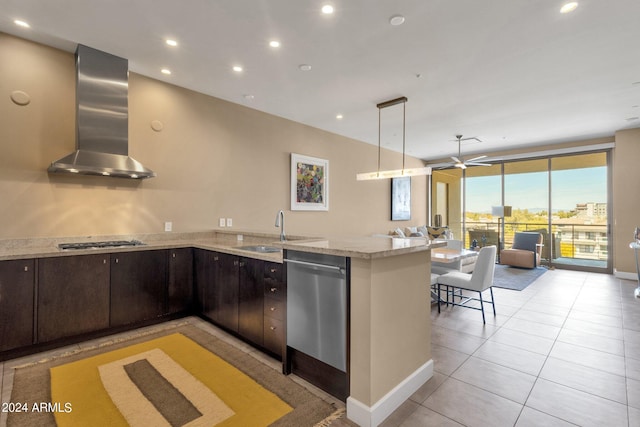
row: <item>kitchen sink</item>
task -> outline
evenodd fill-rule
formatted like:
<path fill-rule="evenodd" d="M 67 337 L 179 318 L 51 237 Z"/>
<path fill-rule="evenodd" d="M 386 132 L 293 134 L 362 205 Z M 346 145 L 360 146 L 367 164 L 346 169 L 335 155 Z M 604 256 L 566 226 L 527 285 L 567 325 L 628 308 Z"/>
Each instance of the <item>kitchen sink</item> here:
<path fill-rule="evenodd" d="M 250 246 L 242 246 L 237 248 L 237 249 L 254 252 L 263 253 L 273 253 L 280 252 L 281 248 L 271 246 L 257 245 L 252 245 Z"/>

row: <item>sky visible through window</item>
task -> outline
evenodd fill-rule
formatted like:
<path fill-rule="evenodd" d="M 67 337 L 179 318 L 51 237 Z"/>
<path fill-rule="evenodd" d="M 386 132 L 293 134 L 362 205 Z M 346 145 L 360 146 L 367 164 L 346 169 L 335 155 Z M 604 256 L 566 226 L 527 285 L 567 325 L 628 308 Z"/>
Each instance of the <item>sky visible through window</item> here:
<path fill-rule="evenodd" d="M 554 212 L 561 210 L 566 211 L 573 210 L 580 203 L 607 203 L 606 166 L 598 167 L 552 171 L 552 203 Z M 528 209 L 534 212 L 541 209 L 548 210 L 548 191 L 547 172 L 534 172 L 536 173 L 506 174 L 505 191 L 506 204 L 512 206 L 516 209 Z M 466 208 L 467 212 L 484 213 L 491 213 L 491 206 L 501 205 L 501 197 L 500 176 L 467 178 L 466 183 Z"/>

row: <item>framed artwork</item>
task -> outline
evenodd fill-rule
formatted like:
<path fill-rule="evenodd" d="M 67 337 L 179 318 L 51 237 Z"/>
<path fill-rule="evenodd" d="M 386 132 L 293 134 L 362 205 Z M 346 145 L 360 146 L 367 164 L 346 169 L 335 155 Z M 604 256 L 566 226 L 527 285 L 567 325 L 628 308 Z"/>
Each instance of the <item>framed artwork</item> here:
<path fill-rule="evenodd" d="M 329 186 L 329 161 L 323 159 L 291 153 L 291 210 L 322 211 L 329 211 L 329 206 L 328 192 Z"/>
<path fill-rule="evenodd" d="M 411 220 L 411 177 L 401 177 L 399 178 L 392 178 L 391 183 L 391 220 Z"/>

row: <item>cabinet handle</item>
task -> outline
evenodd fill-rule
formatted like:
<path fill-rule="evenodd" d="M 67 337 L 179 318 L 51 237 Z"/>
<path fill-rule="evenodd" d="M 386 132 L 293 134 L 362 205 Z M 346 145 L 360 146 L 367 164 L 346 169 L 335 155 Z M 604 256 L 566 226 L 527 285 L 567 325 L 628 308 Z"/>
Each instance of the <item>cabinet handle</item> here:
<path fill-rule="evenodd" d="M 270 311 L 272 311 L 272 312 L 276 310 L 276 308 L 274 307 L 270 307 Z"/>
<path fill-rule="evenodd" d="M 24 271 L 27 272 L 29 271 L 29 267 L 28 266 L 24 266 Z"/>
<path fill-rule="evenodd" d="M 105 259 L 103 259 L 103 264 L 106 264 L 107 262 L 107 260 Z"/>
<path fill-rule="evenodd" d="M 275 331 L 277 328 L 274 326 L 270 326 L 270 330 Z"/>
<path fill-rule="evenodd" d="M 117 257 L 115 260 L 116 265 L 117 264 L 119 263 L 119 259 Z"/>
<path fill-rule="evenodd" d="M 274 287 L 272 287 L 271 289 L 270 287 L 270 292 L 275 293 L 278 289 Z"/>
<path fill-rule="evenodd" d="M 219 259 L 219 257 L 218 256 L 214 256 L 213 260 L 216 261 L 220 260 Z"/>
<path fill-rule="evenodd" d="M 244 262 L 240 262 L 239 265 L 240 267 L 244 267 L 245 265 L 245 263 Z"/>
<path fill-rule="evenodd" d="M 274 273 L 278 270 L 275 268 L 271 268 L 270 271 L 272 273 Z"/>
<path fill-rule="evenodd" d="M 235 259 L 233 265 L 236 266 L 238 266 L 238 261 L 236 260 Z"/>
<path fill-rule="evenodd" d="M 176 258 L 176 253 L 174 253 L 176 252 L 172 253 L 172 257 L 175 258 Z"/>

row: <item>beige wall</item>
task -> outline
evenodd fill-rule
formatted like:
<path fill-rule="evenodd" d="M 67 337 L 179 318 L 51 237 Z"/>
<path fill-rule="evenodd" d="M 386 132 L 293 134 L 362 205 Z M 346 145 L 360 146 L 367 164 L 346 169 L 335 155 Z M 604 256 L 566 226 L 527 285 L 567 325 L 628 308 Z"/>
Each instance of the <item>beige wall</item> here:
<path fill-rule="evenodd" d="M 637 175 L 640 156 L 640 128 L 617 131 L 615 137 L 616 146 L 613 152 L 613 208 L 614 270 L 620 272 L 635 273 L 636 269 L 633 251 L 629 248 L 629 244 L 632 240 L 635 227 L 640 225 L 640 179 Z"/>
<path fill-rule="evenodd" d="M 390 221 L 390 180 L 361 182 L 355 180 L 356 173 L 374 170 L 377 163 L 377 147 L 346 138 L 132 73 L 129 80 L 129 150 L 132 157 L 157 172 L 158 178 L 136 181 L 100 177 L 48 175 L 46 169 L 50 162 L 70 153 L 75 148 L 75 71 L 73 55 L 0 33 L 0 224 L 0 238 L 118 234 L 163 232 L 164 221 L 172 221 L 174 232 L 193 231 L 217 228 L 219 217 L 232 218 L 234 228 L 279 233 L 274 224 L 277 210 L 285 209 L 287 233 L 301 235 L 363 235 L 385 232 L 394 228 L 426 223 L 426 177 L 412 178 L 412 221 Z M 329 212 L 290 211 L 290 156 L 292 152 L 330 160 Z M 11 101 L 10 94 L 16 90 L 26 91 L 32 98 L 29 106 L 18 106 Z M 401 164 L 401 154 L 383 151 L 384 164 Z M 165 125 L 162 132 L 154 132 L 149 125 L 152 120 L 160 120 Z M 407 158 L 408 167 L 423 165 L 420 160 Z"/>

